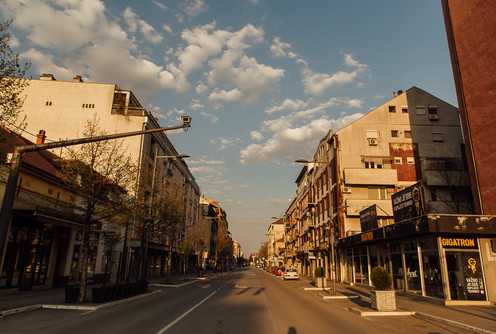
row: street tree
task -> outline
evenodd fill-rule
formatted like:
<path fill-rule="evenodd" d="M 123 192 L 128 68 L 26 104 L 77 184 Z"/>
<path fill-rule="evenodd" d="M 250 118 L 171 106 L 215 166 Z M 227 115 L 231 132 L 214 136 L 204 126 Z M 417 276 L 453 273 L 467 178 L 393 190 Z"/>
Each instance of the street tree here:
<path fill-rule="evenodd" d="M 259 250 L 258 253 L 258 259 L 262 259 L 266 260 L 268 257 L 268 242 L 266 241 L 261 245 Z"/>
<path fill-rule="evenodd" d="M 150 236 L 151 236 L 161 243 L 167 245 L 167 263 L 166 282 L 171 284 L 172 264 L 172 255 L 178 239 L 178 235 L 184 233 L 185 229 L 186 213 L 186 204 L 185 195 L 182 190 L 173 186 L 169 188 L 163 187 L 155 193 L 152 199 L 152 211 L 150 215 L 150 219 L 146 220 L 141 227 L 146 243 Z M 146 260 L 142 263 L 145 264 Z M 144 258 L 146 259 L 146 253 Z"/>
<path fill-rule="evenodd" d="M 88 270 L 88 262 L 90 255 L 90 239 L 92 235 L 92 226 L 100 221 L 112 222 L 121 221 L 124 210 L 122 204 L 127 202 L 122 198 L 127 197 L 125 187 L 133 184 L 136 173 L 136 169 L 129 156 L 125 152 L 122 141 L 111 140 L 84 144 L 76 148 L 68 148 L 66 156 L 62 162 L 61 169 L 62 176 L 66 181 L 78 194 L 78 200 L 76 204 L 76 210 L 82 215 L 83 227 L 82 235 L 83 243 L 79 253 L 81 253 L 79 270 L 80 282 L 80 288 L 77 303 L 84 302 Z M 88 120 L 82 134 L 85 137 L 92 137 L 106 135 L 105 131 L 100 128 L 99 121 L 96 116 L 92 119 Z"/>
<path fill-rule="evenodd" d="M 24 120 L 18 120 L 21 109 L 24 99 L 22 96 L 22 91 L 28 84 L 27 80 L 23 78 L 30 66 L 29 62 L 21 65 L 19 61 L 19 54 L 15 54 L 10 47 L 12 37 L 8 29 L 13 20 L 10 20 L 0 24 L 0 125 L 7 128 L 12 131 L 17 132 L 22 129 L 25 124 Z M 7 151 L 4 149 L 0 149 L 0 157 L 1 161 L 5 161 L 5 155 Z M 4 146 L 8 143 L 10 138 L 2 137 L 0 140 Z"/>
<path fill-rule="evenodd" d="M 203 276 L 203 266 L 202 259 L 203 255 L 209 244 L 210 240 L 211 231 L 210 226 L 206 218 L 202 216 L 195 224 L 188 229 L 187 237 L 191 245 L 192 251 L 196 254 L 197 260 L 197 264 L 198 276 L 201 277 Z"/>

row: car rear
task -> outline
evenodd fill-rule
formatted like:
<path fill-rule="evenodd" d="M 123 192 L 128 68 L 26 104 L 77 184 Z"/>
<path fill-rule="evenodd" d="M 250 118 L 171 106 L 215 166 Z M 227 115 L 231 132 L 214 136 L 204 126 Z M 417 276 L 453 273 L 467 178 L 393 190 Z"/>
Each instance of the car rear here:
<path fill-rule="evenodd" d="M 289 268 L 285 270 L 283 277 L 286 280 L 290 279 L 294 279 L 298 280 L 299 278 L 299 274 L 297 270 L 293 268 Z"/>

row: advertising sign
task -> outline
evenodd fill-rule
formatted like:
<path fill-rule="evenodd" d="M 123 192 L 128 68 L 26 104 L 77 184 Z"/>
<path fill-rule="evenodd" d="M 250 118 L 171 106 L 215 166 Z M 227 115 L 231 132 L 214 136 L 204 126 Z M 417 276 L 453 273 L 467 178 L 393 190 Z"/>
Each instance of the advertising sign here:
<path fill-rule="evenodd" d="M 486 298 L 480 258 L 478 252 L 462 252 L 462 260 L 464 264 L 463 270 L 467 294 L 469 300 L 486 300 Z"/>
<path fill-rule="evenodd" d="M 360 210 L 360 215 L 361 233 L 366 232 L 376 228 L 378 228 L 377 214 L 377 210 L 376 205 L 373 205 L 361 211 Z"/>
<path fill-rule="evenodd" d="M 425 214 L 423 199 L 423 194 L 421 182 L 416 184 L 401 191 L 397 193 L 392 195 L 391 199 L 392 199 L 393 210 L 395 223 L 420 216 Z"/>

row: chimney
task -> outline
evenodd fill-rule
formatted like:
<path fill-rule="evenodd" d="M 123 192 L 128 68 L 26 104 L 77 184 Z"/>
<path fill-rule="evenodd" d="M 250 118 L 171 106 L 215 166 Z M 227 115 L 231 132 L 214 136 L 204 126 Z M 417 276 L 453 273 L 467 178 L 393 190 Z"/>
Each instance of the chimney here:
<path fill-rule="evenodd" d="M 45 74 L 45 73 L 40 76 L 40 80 L 49 81 L 56 81 L 55 76 L 54 78 L 53 74 Z"/>
<path fill-rule="evenodd" d="M 46 137 L 45 132 L 44 130 L 40 130 L 38 136 L 37 134 L 37 139 L 36 144 L 41 144 L 45 142 Z"/>
<path fill-rule="evenodd" d="M 397 91 L 398 96 L 404 92 L 402 90 L 398 90 L 398 93 Z"/>
<path fill-rule="evenodd" d="M 82 79 L 81 75 L 78 75 L 73 78 L 74 82 L 76 82 L 80 83 L 84 82 Z"/>

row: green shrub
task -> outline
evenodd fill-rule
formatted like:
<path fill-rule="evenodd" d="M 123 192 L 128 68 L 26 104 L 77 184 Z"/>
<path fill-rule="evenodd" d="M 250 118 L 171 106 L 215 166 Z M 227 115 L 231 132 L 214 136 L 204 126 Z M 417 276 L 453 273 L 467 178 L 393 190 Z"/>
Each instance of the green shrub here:
<path fill-rule="evenodd" d="M 317 277 L 322 277 L 326 276 L 324 274 L 324 268 L 322 267 L 317 267 L 314 272 L 316 278 Z"/>
<path fill-rule="evenodd" d="M 380 266 L 377 266 L 372 269 L 371 273 L 371 277 L 370 277 L 373 285 L 376 289 L 377 290 L 389 290 L 392 284 L 392 276 L 385 268 Z"/>

